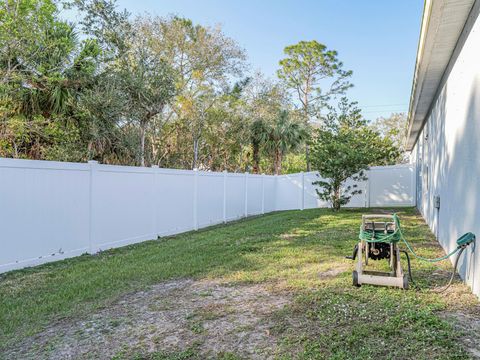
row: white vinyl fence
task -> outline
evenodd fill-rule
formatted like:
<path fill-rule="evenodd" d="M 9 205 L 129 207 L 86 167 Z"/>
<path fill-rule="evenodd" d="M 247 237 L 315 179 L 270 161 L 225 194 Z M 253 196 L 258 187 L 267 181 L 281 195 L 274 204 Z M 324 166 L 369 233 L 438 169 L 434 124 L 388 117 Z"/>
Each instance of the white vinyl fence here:
<path fill-rule="evenodd" d="M 354 195 L 350 200 L 346 207 L 358 208 L 365 207 L 382 207 L 415 206 L 415 192 L 416 186 L 414 172 L 414 166 L 410 164 L 405 165 L 385 166 L 373 167 L 366 171 L 367 181 L 357 183 L 358 189 L 363 190 L 361 194 Z M 316 187 L 311 183 L 320 179 L 315 172 L 309 172 L 277 176 L 276 210 L 302 209 L 330 207 L 328 203 L 319 199 L 316 192 Z M 347 181 L 347 185 L 356 183 L 352 181 Z"/>
<path fill-rule="evenodd" d="M 280 210 L 326 207 L 326 203 L 319 201 L 311 182 L 317 178 L 314 172 L 279 176 L 226 173 L 104 165 L 95 162 L 74 163 L 8 159 L 0 158 L 0 272 L 6 271 L 130 244 L 222 223 L 249 216 Z M 362 184 L 364 193 L 353 198 L 349 206 L 356 207 L 381 206 L 415 206 L 413 166 L 408 165 L 372 168 L 368 173 L 369 180 Z"/>

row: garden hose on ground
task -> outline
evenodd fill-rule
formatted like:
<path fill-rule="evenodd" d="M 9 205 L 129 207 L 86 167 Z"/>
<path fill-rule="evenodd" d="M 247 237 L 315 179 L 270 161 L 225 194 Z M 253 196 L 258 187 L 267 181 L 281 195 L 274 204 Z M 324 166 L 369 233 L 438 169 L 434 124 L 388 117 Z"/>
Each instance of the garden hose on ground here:
<path fill-rule="evenodd" d="M 462 247 L 460 250 L 458 255 L 455 261 L 453 271 L 448 283 L 446 284 L 444 288 L 438 291 L 435 292 L 439 293 L 442 293 L 446 291 L 451 285 L 455 276 L 457 269 L 458 263 L 461 255 L 466 248 L 467 247 Z M 405 250 L 401 250 L 401 252 L 405 254 L 407 260 L 408 268 L 408 272 L 409 278 L 411 282 L 414 286 L 415 288 L 420 289 L 420 287 L 416 283 L 413 278 L 411 267 L 411 263 L 409 253 Z"/>
<path fill-rule="evenodd" d="M 456 259 L 454 264 L 454 268 L 452 274 L 448 283 L 444 288 L 437 292 L 441 293 L 445 292 L 451 285 L 455 276 L 459 260 L 461 255 L 466 248 L 466 246 L 465 246 L 461 248 L 459 253 Z"/>
<path fill-rule="evenodd" d="M 438 262 L 447 259 L 458 252 L 460 252 L 456 258 L 453 271 L 449 281 L 445 287 L 440 292 L 446 291 L 451 285 L 455 276 L 459 260 L 461 255 L 468 245 L 470 245 L 475 239 L 475 235 L 469 232 L 461 236 L 457 241 L 457 247 L 449 253 L 443 256 L 436 258 L 426 258 L 416 254 L 413 248 L 403 235 L 400 224 L 399 218 L 397 214 L 392 214 L 395 224 L 395 230 L 391 233 L 375 233 L 375 231 L 365 231 L 361 226 L 360 229 L 359 239 L 371 243 L 379 242 L 396 243 L 400 241 L 400 240 L 404 242 L 407 248 L 417 259 L 428 262 Z M 411 268 L 410 256 L 406 250 L 400 250 L 406 255 L 408 266 L 409 277 L 412 283 L 418 288 L 413 279 Z"/>
<path fill-rule="evenodd" d="M 400 252 L 404 253 L 406 255 L 408 267 L 408 272 L 410 280 L 415 287 L 418 287 L 414 280 L 412 275 L 411 266 L 410 257 L 407 251 L 405 250 L 400 250 Z"/>

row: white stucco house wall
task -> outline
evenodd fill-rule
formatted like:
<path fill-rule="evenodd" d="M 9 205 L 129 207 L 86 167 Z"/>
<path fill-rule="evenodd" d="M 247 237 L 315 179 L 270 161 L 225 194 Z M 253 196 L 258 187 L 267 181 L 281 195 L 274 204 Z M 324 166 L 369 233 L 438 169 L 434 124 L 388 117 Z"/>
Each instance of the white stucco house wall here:
<path fill-rule="evenodd" d="M 406 141 L 407 150 L 411 151 L 411 161 L 416 164 L 417 186 L 416 192 L 417 207 L 444 248 L 447 252 L 455 248 L 455 241 L 462 234 L 469 231 L 474 232 L 477 236 L 476 248 L 472 246 L 462 256 L 459 272 L 475 294 L 480 295 L 480 18 L 480 0 L 427 0 L 425 4 L 410 103 L 408 129 Z"/>

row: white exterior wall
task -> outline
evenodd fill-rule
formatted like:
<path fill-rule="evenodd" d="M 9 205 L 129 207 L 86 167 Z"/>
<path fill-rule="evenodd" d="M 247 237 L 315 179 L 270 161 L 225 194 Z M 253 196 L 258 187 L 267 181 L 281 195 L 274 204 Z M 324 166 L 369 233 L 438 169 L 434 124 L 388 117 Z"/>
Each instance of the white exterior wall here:
<path fill-rule="evenodd" d="M 0 272 L 95 252 L 192 230 L 253 215 L 282 210 L 327 207 L 328 203 L 319 200 L 312 184 L 317 178 L 315 173 L 303 173 L 277 176 L 193 171 L 138 167 L 102 165 L 95 163 L 82 164 L 57 162 L 5 159 L 0 159 Z M 349 207 L 386 206 L 415 206 L 412 183 L 413 166 L 400 166 L 371 168 L 367 173 L 369 180 L 360 185 L 365 192 L 352 198 Z"/>
<path fill-rule="evenodd" d="M 444 248 L 447 252 L 455 248 L 455 240 L 465 232 L 474 232 L 480 241 L 480 65 L 480 18 L 477 19 L 452 69 L 433 106 L 430 114 L 412 152 L 412 162 L 417 162 L 417 203 L 420 211 Z M 472 246 L 461 256 L 460 273 L 475 294 L 480 295 L 480 264 L 478 244 L 476 249 Z M 440 196 L 440 210 L 434 209 L 433 196 Z"/>

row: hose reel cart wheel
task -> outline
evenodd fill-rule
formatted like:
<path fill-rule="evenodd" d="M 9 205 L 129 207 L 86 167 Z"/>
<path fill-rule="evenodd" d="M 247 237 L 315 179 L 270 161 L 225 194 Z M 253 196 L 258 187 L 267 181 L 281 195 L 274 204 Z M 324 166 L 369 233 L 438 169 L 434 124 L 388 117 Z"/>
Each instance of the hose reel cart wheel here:
<path fill-rule="evenodd" d="M 353 286 L 360 287 L 361 287 L 361 284 L 358 283 L 358 275 L 357 271 L 353 271 L 352 274 L 352 278 Z"/>

